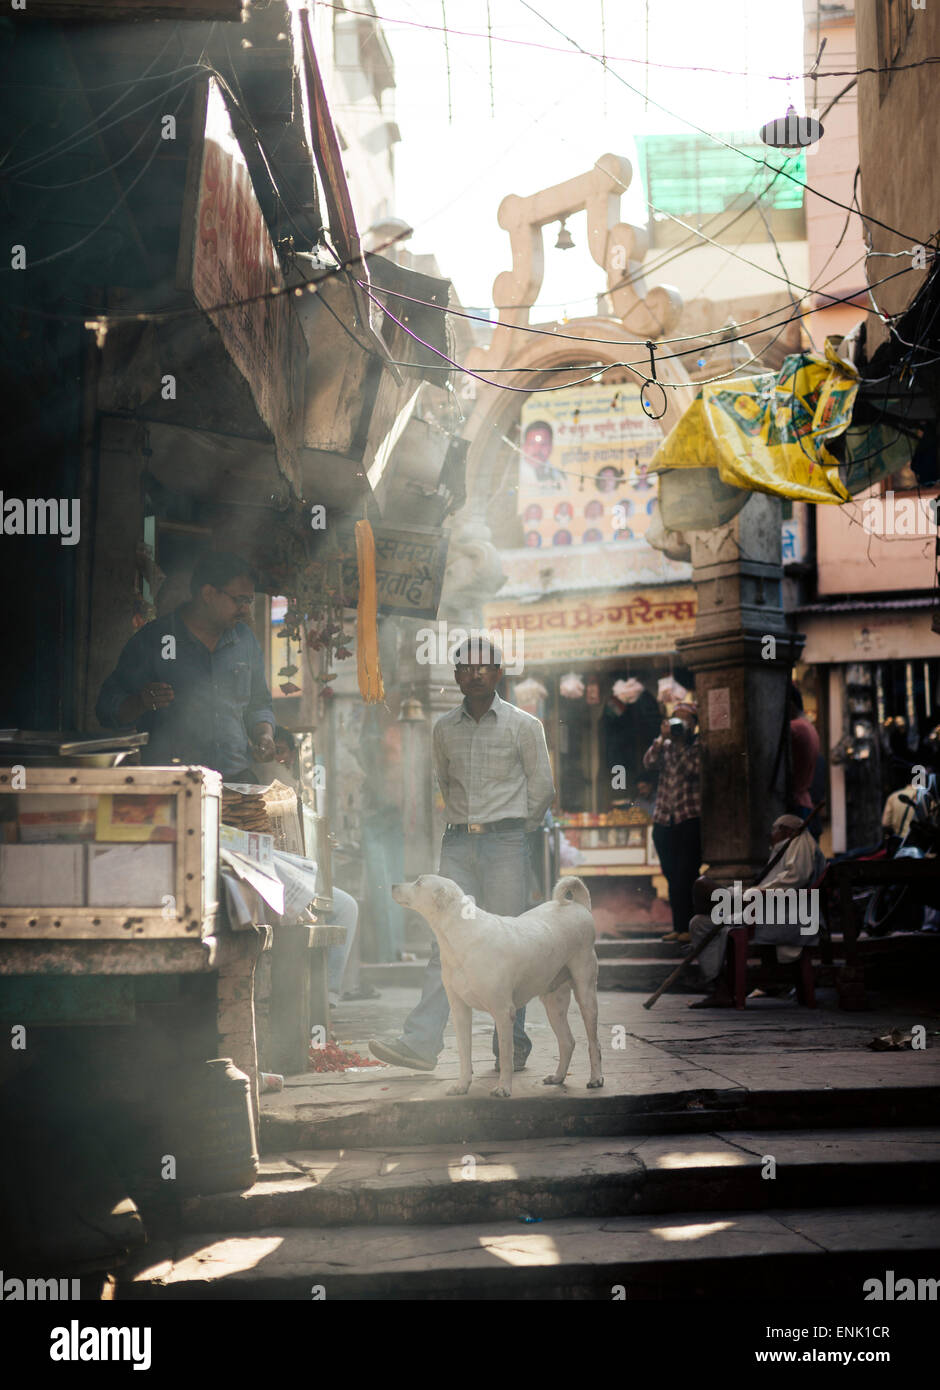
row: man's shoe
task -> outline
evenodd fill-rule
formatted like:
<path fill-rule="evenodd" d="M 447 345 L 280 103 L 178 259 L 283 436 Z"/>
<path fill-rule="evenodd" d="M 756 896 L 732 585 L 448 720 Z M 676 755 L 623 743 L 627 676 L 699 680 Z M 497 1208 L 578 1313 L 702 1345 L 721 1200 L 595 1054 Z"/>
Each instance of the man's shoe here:
<path fill-rule="evenodd" d="M 532 1049 L 532 1042 L 527 1038 L 524 1046 L 514 1044 L 513 1061 L 513 1072 L 519 1072 L 526 1068 L 528 1058 Z M 498 1050 L 494 1047 L 494 1071 L 499 1072 L 499 1057 Z"/>
<path fill-rule="evenodd" d="M 433 1071 L 436 1067 L 436 1060 L 429 1061 L 421 1057 L 406 1045 L 398 1041 L 392 1043 L 370 1040 L 369 1049 L 373 1056 L 382 1061 L 392 1065 L 425 1071 Z"/>

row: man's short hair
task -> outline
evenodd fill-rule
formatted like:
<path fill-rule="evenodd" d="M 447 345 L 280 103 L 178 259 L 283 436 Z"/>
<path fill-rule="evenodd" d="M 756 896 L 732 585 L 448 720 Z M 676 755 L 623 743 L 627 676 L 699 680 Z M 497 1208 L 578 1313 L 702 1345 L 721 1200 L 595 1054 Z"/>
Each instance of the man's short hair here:
<path fill-rule="evenodd" d="M 545 431 L 553 438 L 553 431 L 551 426 L 546 420 L 537 420 L 527 425 L 524 432 L 524 437 L 530 432 L 537 429 Z"/>
<path fill-rule="evenodd" d="M 233 579 L 244 576 L 249 579 L 254 588 L 257 584 L 257 576 L 252 566 L 241 557 L 230 552 L 210 551 L 202 555 L 197 561 L 192 573 L 190 590 L 193 597 L 197 597 L 204 585 L 208 584 L 219 590 Z"/>
<path fill-rule="evenodd" d="M 454 656 L 454 666 L 469 665 L 492 665 L 501 667 L 503 663 L 503 658 L 501 650 L 485 636 L 472 636 L 461 643 L 456 650 Z"/>
<path fill-rule="evenodd" d="M 282 726 L 278 725 L 274 730 L 273 736 L 275 743 L 280 742 L 286 743 L 294 751 L 297 745 L 296 737 L 293 733 Z"/>

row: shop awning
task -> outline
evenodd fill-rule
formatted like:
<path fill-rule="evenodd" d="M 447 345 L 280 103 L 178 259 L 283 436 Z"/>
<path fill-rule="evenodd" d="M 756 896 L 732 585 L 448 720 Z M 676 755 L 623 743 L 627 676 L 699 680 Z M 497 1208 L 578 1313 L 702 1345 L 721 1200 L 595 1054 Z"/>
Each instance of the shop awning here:
<path fill-rule="evenodd" d="M 865 600 L 806 605 L 795 611 L 806 640 L 800 660 L 811 665 L 821 665 L 935 658 L 938 654 L 938 636 L 931 626 L 931 610 L 935 600 L 928 595 L 908 599 Z"/>

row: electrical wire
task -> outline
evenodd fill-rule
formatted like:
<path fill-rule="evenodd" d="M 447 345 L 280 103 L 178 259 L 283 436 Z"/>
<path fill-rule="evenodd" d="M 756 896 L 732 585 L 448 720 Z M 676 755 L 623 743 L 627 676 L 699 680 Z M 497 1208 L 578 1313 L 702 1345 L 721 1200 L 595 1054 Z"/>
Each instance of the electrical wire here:
<path fill-rule="evenodd" d="M 765 159 L 761 159 L 737 147 L 650 97 L 651 103 L 661 111 L 718 144 L 759 165 L 770 167 Z M 591 54 L 534 7 L 529 0 L 517 0 L 520 4 L 542 22 L 562 37 L 581 54 L 600 62 L 598 55 Z M 847 205 L 789 174 L 784 172 L 784 177 L 807 192 L 845 210 Z M 858 215 L 905 241 L 910 241 L 918 245 L 924 244 L 924 238 L 910 236 L 868 214 L 864 214 L 859 210 Z M 644 94 L 625 79 L 620 73 L 613 71 L 614 77 L 636 95 L 643 98 Z M 940 62 L 940 56 L 929 61 Z"/>
<path fill-rule="evenodd" d="M 10 168 L 0 165 L 0 175 L 8 179 L 19 173 L 29 172 L 49 159 L 71 151 L 93 135 L 97 135 L 153 104 L 176 89 L 176 84 L 129 111 L 125 112 L 114 121 L 102 126 L 99 122 L 122 102 L 127 93 L 123 93 L 89 122 L 44 151 L 26 158 Z M 163 55 L 178 32 L 178 24 L 163 47 L 134 82 L 145 80 L 152 67 Z M 166 74 L 156 74 L 150 80 L 175 77 L 177 73 L 192 65 L 186 65 Z M 77 139 L 86 132 L 90 132 L 84 139 Z"/>
<path fill-rule="evenodd" d="M 110 163 L 104 168 L 77 179 L 68 181 L 63 183 L 46 185 L 31 183 L 21 179 L 10 180 L 20 187 L 41 191 L 55 191 L 83 185 L 110 174 L 129 159 L 146 138 L 153 133 L 149 126 L 145 126 L 143 132 L 124 154 Z M 177 113 L 181 107 L 177 106 Z"/>
<path fill-rule="evenodd" d="M 466 367 L 462 366 L 447 354 L 441 351 L 415 333 L 372 293 L 371 289 L 363 281 L 356 281 L 364 293 L 395 323 L 412 339 L 457 370 L 484 384 L 494 386 L 501 390 L 527 395 L 533 394 L 530 387 L 519 387 L 504 383 L 493 382 L 483 375 Z M 547 387 L 546 390 L 555 391 L 567 389 L 572 386 L 585 384 L 597 375 L 596 369 L 583 378 L 554 387 Z M 602 370 L 610 370 L 613 366 L 624 367 L 633 370 L 628 363 L 611 364 Z M 641 373 L 634 371 L 634 375 L 645 380 Z"/>
<path fill-rule="evenodd" d="M 501 323 L 496 325 L 515 332 L 589 344 L 621 347 L 646 347 L 646 341 L 628 341 L 565 333 L 526 325 Z M 747 334 L 728 337 L 727 325 L 704 332 L 657 340 L 656 348 L 690 341 L 698 345 L 688 351 L 701 351 L 728 343 L 743 340 Z M 384 294 L 445 313 L 494 326 L 492 320 L 399 291 L 382 289 Z M 778 324 L 769 325 L 764 331 L 771 332 L 778 326 L 785 326 L 818 310 L 810 309 L 789 316 Z M 775 316 L 781 311 L 777 308 L 736 324 L 737 328 L 748 327 L 761 320 Z M 849 296 L 830 297 L 829 308 L 836 304 L 850 302 L 856 297 L 857 292 Z M 914 267 L 905 267 L 903 270 L 876 282 L 874 288 L 899 274 L 908 272 Z M 702 343 L 702 337 L 721 334 L 718 342 L 710 344 Z M 841 272 L 832 279 L 841 278 Z M 820 286 L 813 292 L 819 292 Z"/>
<path fill-rule="evenodd" d="M 31 161 L 25 161 L 10 171 L 0 167 L 0 178 L 12 184 L 19 184 L 23 182 L 16 174 L 17 169 L 29 174 L 46 163 L 71 155 L 84 143 L 125 122 L 128 118 L 169 97 L 172 93 L 192 80 L 193 73 L 178 82 L 172 84 L 143 103 L 102 126 L 98 126 L 79 138 L 69 137 L 68 141 L 60 142 L 65 148 L 56 147 Z"/>
<path fill-rule="evenodd" d="M 123 204 L 134 188 L 149 170 L 152 163 L 161 150 L 162 141 L 158 135 L 154 144 L 154 148 L 142 167 L 134 177 L 122 190 L 117 200 L 97 225 L 77 241 L 65 248 L 29 262 L 30 270 L 49 264 L 75 252 L 85 245 L 108 223 L 113 215 Z M 184 92 L 173 114 L 178 116 L 186 97 Z"/>
<path fill-rule="evenodd" d="M 817 75 L 814 68 L 802 73 L 778 74 L 725 69 L 711 66 L 670 64 L 640 58 L 598 53 L 583 49 L 578 49 L 583 55 L 608 65 L 612 62 L 629 63 L 672 71 L 712 73 L 716 75 L 747 78 L 762 77 L 768 80 L 790 83 Z M 417 28 L 432 32 L 442 32 L 444 26 L 383 15 L 370 11 L 358 10 L 332 0 L 314 0 L 321 7 L 344 13 L 368 18 L 381 24 Z M 455 36 L 490 40 L 564 55 L 568 55 L 568 50 L 555 45 L 468 30 L 456 29 L 448 24 L 447 33 Z M 826 69 L 817 74 L 821 77 L 835 77 L 903 71 L 933 64 L 940 63 L 940 56 L 929 56 L 913 63 L 893 65 L 889 67 L 865 67 L 843 71 Z"/>

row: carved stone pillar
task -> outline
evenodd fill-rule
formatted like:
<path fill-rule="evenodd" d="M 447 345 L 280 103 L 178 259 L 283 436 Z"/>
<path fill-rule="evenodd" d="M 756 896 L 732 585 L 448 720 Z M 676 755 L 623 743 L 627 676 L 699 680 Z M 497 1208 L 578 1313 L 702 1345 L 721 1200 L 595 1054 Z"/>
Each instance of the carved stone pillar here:
<path fill-rule="evenodd" d="M 788 632 L 781 603 L 781 511 L 779 499 L 756 493 L 733 521 L 716 531 L 691 533 L 693 576 L 699 597 L 695 636 L 676 642 L 680 659 L 694 671 L 702 748 L 702 859 L 718 879 L 750 878 L 766 861 L 772 820 L 784 811 L 788 749 L 786 700 L 789 671 L 802 648 L 804 637 Z"/>

